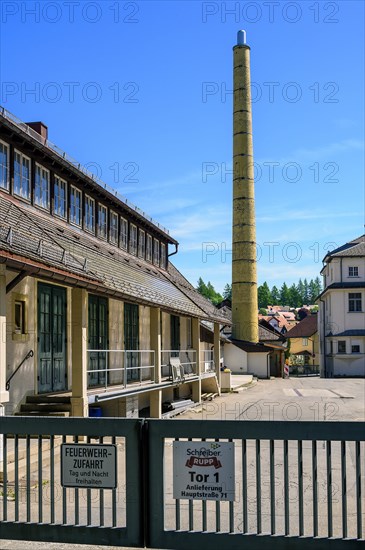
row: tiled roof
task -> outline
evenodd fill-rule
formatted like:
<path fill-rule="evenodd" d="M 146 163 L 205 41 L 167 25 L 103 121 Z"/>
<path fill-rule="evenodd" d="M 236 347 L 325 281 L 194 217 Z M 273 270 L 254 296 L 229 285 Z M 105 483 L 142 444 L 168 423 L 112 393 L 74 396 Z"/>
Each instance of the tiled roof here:
<path fill-rule="evenodd" d="M 94 237 L 10 196 L 0 193 L 0 257 L 27 270 L 32 266 L 33 272 L 39 272 L 43 277 L 47 276 L 67 281 L 72 279 L 73 284 L 133 302 L 157 307 L 180 314 L 218 321 L 227 322 L 225 318 L 211 303 L 199 294 L 182 276 L 171 263 L 167 272 L 110 244 Z"/>
<path fill-rule="evenodd" d="M 347 256 L 348 257 L 365 256 L 365 234 L 345 244 L 330 252 L 326 256 L 326 258 L 339 257 L 343 257 Z"/>
<path fill-rule="evenodd" d="M 273 350 L 270 347 L 260 343 L 254 343 L 240 340 L 236 340 L 231 338 L 228 340 L 237 347 L 249 353 L 268 353 Z"/>
<path fill-rule="evenodd" d="M 335 334 L 332 335 L 337 337 L 356 336 L 365 336 L 365 329 L 351 329 Z"/>
<path fill-rule="evenodd" d="M 313 335 L 318 330 L 317 326 L 318 318 L 316 314 L 307 316 L 295 326 L 288 331 L 285 335 L 287 339 L 292 338 L 308 337 Z"/>

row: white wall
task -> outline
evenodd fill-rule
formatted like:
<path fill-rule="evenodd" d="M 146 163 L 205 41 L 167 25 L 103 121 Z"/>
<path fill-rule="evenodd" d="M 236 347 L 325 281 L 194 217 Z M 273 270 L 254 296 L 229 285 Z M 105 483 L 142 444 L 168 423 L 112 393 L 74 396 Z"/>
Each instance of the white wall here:
<path fill-rule="evenodd" d="M 270 370 L 268 364 L 268 353 L 248 353 L 248 373 L 256 376 L 259 378 L 270 378 Z"/>
<path fill-rule="evenodd" d="M 247 353 L 231 343 L 224 343 L 224 366 L 230 369 L 233 373 L 238 374 L 247 374 Z"/>

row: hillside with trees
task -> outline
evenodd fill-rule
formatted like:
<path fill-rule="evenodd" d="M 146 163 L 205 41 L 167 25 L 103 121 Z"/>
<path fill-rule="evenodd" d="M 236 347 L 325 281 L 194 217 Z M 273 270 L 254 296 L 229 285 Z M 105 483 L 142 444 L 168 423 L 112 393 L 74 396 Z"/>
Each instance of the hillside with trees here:
<path fill-rule="evenodd" d="M 297 284 L 294 283 L 289 286 L 284 282 L 279 290 L 275 285 L 270 289 L 266 281 L 258 287 L 258 309 L 267 308 L 268 305 L 277 305 L 288 306 L 292 308 L 298 308 L 304 305 L 314 304 L 316 299 L 322 290 L 321 278 L 317 277 L 309 281 L 305 278 L 304 280 L 300 279 Z M 215 305 L 224 299 L 231 300 L 232 288 L 231 284 L 226 284 L 223 292 L 223 296 L 216 292 L 212 284 L 209 281 L 206 285 L 202 279 L 203 278 L 199 278 L 197 289 L 200 293 L 211 301 Z"/>

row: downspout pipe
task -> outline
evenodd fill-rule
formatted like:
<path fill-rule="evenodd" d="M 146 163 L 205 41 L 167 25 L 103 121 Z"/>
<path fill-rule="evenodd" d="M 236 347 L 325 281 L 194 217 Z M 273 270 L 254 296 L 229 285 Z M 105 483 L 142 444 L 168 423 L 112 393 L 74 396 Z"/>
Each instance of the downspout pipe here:
<path fill-rule="evenodd" d="M 175 243 L 175 251 L 169 254 L 168 253 L 168 257 L 170 257 L 176 254 L 177 254 L 178 250 L 178 243 Z"/>
<path fill-rule="evenodd" d="M 323 346 L 324 350 L 323 350 L 324 370 L 325 378 L 327 378 L 327 370 L 326 351 L 326 343 L 325 326 L 325 322 L 326 308 L 325 301 L 320 298 L 320 302 L 324 303 L 323 304 Z"/>

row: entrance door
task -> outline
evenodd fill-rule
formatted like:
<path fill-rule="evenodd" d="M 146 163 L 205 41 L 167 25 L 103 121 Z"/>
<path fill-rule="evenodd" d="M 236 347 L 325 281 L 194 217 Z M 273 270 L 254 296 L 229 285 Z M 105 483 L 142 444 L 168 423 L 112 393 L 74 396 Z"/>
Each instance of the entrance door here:
<path fill-rule="evenodd" d="M 138 305 L 134 304 L 124 303 L 124 342 L 126 351 L 135 350 L 139 350 L 139 310 Z M 128 352 L 125 356 L 127 371 L 127 381 L 134 381 L 139 379 L 139 368 L 138 370 L 139 362 L 139 353 L 132 353 Z"/>
<path fill-rule="evenodd" d="M 50 285 L 39 283 L 38 286 L 38 389 L 39 393 L 62 391 L 67 390 L 66 339 L 66 289 Z"/>
<path fill-rule="evenodd" d="M 95 371 L 88 374 L 88 386 L 97 386 L 105 384 L 106 379 L 107 355 L 106 351 L 96 351 L 99 350 L 104 350 L 108 349 L 108 322 L 107 299 L 93 295 L 89 295 L 88 306 L 88 341 L 89 349 L 94 350 L 89 355 L 88 370 Z"/>

